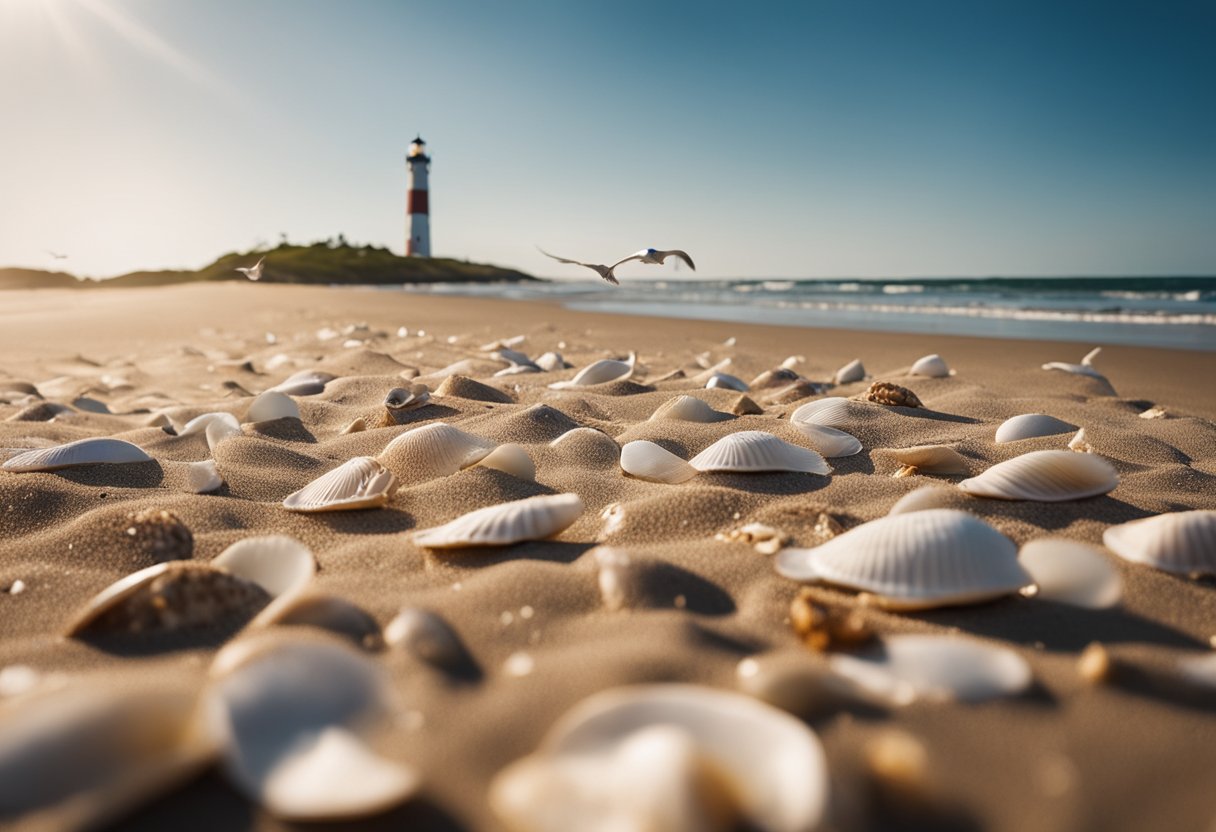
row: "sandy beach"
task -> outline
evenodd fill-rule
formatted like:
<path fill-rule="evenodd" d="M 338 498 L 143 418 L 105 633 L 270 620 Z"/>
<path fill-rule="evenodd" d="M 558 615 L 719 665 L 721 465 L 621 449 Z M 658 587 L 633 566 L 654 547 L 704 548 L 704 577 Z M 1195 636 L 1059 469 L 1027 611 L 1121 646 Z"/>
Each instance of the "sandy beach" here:
<path fill-rule="evenodd" d="M 36 701 L 67 689 L 165 691 L 190 699 L 214 684 L 213 658 L 226 643 L 258 637 L 276 642 L 341 639 L 316 627 L 253 624 L 224 632 L 67 637 L 64 630 L 88 601 L 118 579 L 172 557 L 207 563 L 242 538 L 287 534 L 310 549 L 318 567 L 308 590 L 354 604 L 376 623 L 352 646 L 387 673 L 398 704 L 371 740 L 380 756 L 409 766 L 420 778 L 416 795 L 387 811 L 334 829 L 506 830 L 487 797 L 496 774 L 536 749 L 557 719 L 588 696 L 623 685 L 673 681 L 738 692 L 740 662 L 774 652 L 822 667 L 827 658 L 805 646 L 790 624 L 791 603 L 802 589 L 748 542 L 716 539 L 748 523 L 766 523 L 803 548 L 887 515 L 898 499 L 924 485 L 947 486 L 946 505 L 967 510 L 1019 545 L 1051 536 L 1101 546 L 1107 528 L 1156 514 L 1216 507 L 1216 353 L 1107 346 L 1093 362 L 1104 378 L 1041 369 L 1044 362 L 1077 362 L 1093 345 L 778 327 L 570 312 L 555 304 L 440 297 L 398 291 L 242 284 L 92 291 L 10 291 L 0 296 L 0 428 L 6 454 L 95 436 L 133 442 L 154 461 L 0 475 L 0 667 L 31 668 L 31 682 L 0 691 L 0 730 L 10 729 Z M 813 588 L 817 604 L 858 619 L 878 638 L 914 634 L 966 637 L 1015 652 L 1029 667 L 1033 681 L 1020 693 L 977 703 L 919 700 L 903 706 L 845 703 L 805 717 L 825 751 L 831 792 L 822 829 L 1208 830 L 1216 820 L 1216 691 L 1182 680 L 1179 662 L 1212 654 L 1216 639 L 1214 585 L 1128 562 L 1104 551 L 1123 588 L 1119 604 L 1099 610 L 1013 593 L 982 603 L 900 613 L 866 605 L 849 589 Z M 860 397 L 878 380 L 914 390 L 920 409 L 859 402 L 847 431 L 861 441 L 861 453 L 829 460 L 832 473 L 703 473 L 675 485 L 623 474 L 613 445 L 649 440 L 687 460 L 733 432 L 764 431 L 801 448 L 813 447 L 789 420 L 796 408 L 822 396 Z M 1093 452 L 1113 464 L 1119 485 L 1104 495 L 1060 502 L 982 499 L 956 488 L 966 475 L 894 475 L 902 466 L 887 450 L 942 443 L 964 456 L 970 477 L 1027 452 L 1066 449 L 1075 431 L 997 444 L 993 432 L 1009 417 L 1041 412 L 1083 429 Z M 440 421 L 494 445 L 517 443 L 535 466 L 535 480 L 478 464 L 433 479 L 395 470 L 400 486 L 384 508 L 307 514 L 285 510 L 282 500 L 350 458 L 379 456 L 398 435 Z M 293 829 L 235 789 L 213 754 L 203 753 L 167 784 L 141 789 L 109 821 L 124 829 Z M 585 509 L 554 538 L 481 549 L 430 550 L 410 536 L 477 509 L 539 495 L 577 493 Z M 407 606 L 437 613 L 456 631 L 469 655 L 462 670 L 438 669 L 379 633 Z M 307 369 L 333 374 L 320 393 L 293 396 L 301 418 L 245 423 L 252 397 Z M 646 567 L 645 590 L 611 610 L 598 581 L 599 546 L 615 546 Z M 790 369 L 823 389 L 707 389 L 697 377 L 715 365 L 748 383 L 792 357 Z M 874 747 L 907 737 L 923 754 L 906 787 L 874 761 Z M 623 359 L 634 352 L 637 363 L 627 379 L 585 387 L 550 388 L 600 359 Z M 532 357 L 559 352 L 567 368 L 497 376 L 509 364 L 484 347 L 519 336 L 510 347 Z M 166 431 L 216 410 L 235 415 L 241 433 L 216 442 Z M 53 801 L 28 814 L 4 816 L 18 828 L 82 827 L 81 815 Z M 725 415 L 708 423 L 649 417 L 664 404 L 687 393 Z M 209 494 L 188 490 L 189 465 L 213 458 L 225 485 Z M 190 531 L 165 543 L 131 519 L 164 511 Z M 1095 682 L 1078 670 L 1081 652 L 1095 641 L 1105 647 L 1114 670 Z M 389 390 L 425 384 L 431 397 L 420 407 L 386 411 Z M 936 379 L 907 374 L 914 360 L 939 353 L 955 374 Z M 834 372 L 858 358 L 866 378 L 828 388 Z"/>

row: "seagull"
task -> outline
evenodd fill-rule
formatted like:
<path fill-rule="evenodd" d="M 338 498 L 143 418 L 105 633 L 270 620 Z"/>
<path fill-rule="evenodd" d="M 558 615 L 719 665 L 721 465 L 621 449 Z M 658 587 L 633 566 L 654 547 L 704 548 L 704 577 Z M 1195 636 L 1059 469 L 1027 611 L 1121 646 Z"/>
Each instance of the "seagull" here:
<path fill-rule="evenodd" d="M 688 265 L 695 272 L 695 266 L 692 260 L 686 252 L 679 250 L 670 250 L 662 251 L 651 248 L 644 249 L 626 257 L 609 266 L 601 264 L 592 264 L 560 257 L 551 254 L 538 247 L 539 251 L 549 257 L 563 263 L 578 265 L 591 269 L 606 281 L 615 285 L 620 285 L 614 274 L 615 268 L 627 262 L 634 260 L 644 263 L 662 265 L 668 257 L 675 256 Z"/>
<path fill-rule="evenodd" d="M 613 272 L 616 264 L 612 266 L 608 266 L 601 264 L 592 264 L 564 258 L 548 253 L 538 247 L 539 251 L 546 256 L 559 262 L 568 264 L 579 265 L 593 270 L 604 280 L 614 285 L 619 285 L 619 281 L 616 278 Z"/>
<path fill-rule="evenodd" d="M 264 255 L 252 268 L 242 267 L 235 268 L 235 270 L 244 274 L 250 281 L 257 281 L 261 278 L 263 270 L 263 262 L 265 258 Z"/>

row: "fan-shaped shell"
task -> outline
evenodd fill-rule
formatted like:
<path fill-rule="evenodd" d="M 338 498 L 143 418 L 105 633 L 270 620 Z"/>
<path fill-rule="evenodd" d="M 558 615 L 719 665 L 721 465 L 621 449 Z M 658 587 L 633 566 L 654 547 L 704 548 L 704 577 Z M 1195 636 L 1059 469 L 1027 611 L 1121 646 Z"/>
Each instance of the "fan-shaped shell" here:
<path fill-rule="evenodd" d="M 211 565 L 259 585 L 275 598 L 293 595 L 302 590 L 312 579 L 316 570 L 316 562 L 310 550 L 296 539 L 283 535 L 271 535 L 246 538 L 231 545 L 211 561 Z"/>
<path fill-rule="evenodd" d="M 649 420 L 666 419 L 672 419 L 690 422 L 709 423 L 727 420 L 731 419 L 733 415 L 714 410 L 708 403 L 694 397 L 686 395 L 680 395 L 659 406 L 651 416 Z"/>
<path fill-rule="evenodd" d="M 270 389 L 291 396 L 302 396 L 313 395 L 323 392 L 327 384 L 337 378 L 334 374 L 317 370 L 301 370 Z"/>
<path fill-rule="evenodd" d="M 17 454 L 0 465 L 0 469 L 11 472 L 51 471 L 76 466 L 94 464 L 118 464 L 147 462 L 153 459 L 136 445 L 122 440 L 107 438 L 87 438 L 48 448 L 33 449 Z"/>
<path fill-rule="evenodd" d="M 672 484 L 686 481 L 696 475 L 699 471 L 686 461 L 657 444 L 646 440 L 638 440 L 627 443 L 620 451 L 620 465 L 623 471 L 632 476 L 651 481 Z"/>
<path fill-rule="evenodd" d="M 255 398 L 246 412 L 244 422 L 249 423 L 255 423 L 287 418 L 300 419 L 300 412 L 298 406 L 290 396 L 275 390 L 267 390 Z"/>
<path fill-rule="evenodd" d="M 536 473 L 536 466 L 528 452 L 520 445 L 512 443 L 508 443 L 498 446 L 477 464 L 484 467 L 502 471 L 519 479 L 530 481 L 535 481 Z"/>
<path fill-rule="evenodd" d="M 438 614 L 421 608 L 405 608 L 385 627 L 384 634 L 385 640 L 388 645 L 405 651 L 416 658 L 441 669 L 449 671 L 458 670 L 469 662 L 469 655 L 460 637 L 445 619 Z"/>
<path fill-rule="evenodd" d="M 966 474 L 970 472 L 967 459 L 951 447 L 943 445 L 926 445 L 899 449 L 888 449 L 884 451 L 906 467 L 896 475 L 898 476 L 919 473 L 947 475 Z"/>
<path fill-rule="evenodd" d="M 866 374 L 865 368 L 860 359 L 856 359 L 839 368 L 834 375 L 833 380 L 835 384 L 845 384 L 860 381 L 864 379 Z"/>
<path fill-rule="evenodd" d="M 840 430 L 809 422 L 802 422 L 790 420 L 790 425 L 801 433 L 815 449 L 826 458 L 838 458 L 852 456 L 862 451 L 862 444 L 858 439 L 850 434 Z"/>
<path fill-rule="evenodd" d="M 831 468 L 819 453 L 789 443 L 769 433 L 762 431 L 741 431 L 725 436 L 688 461 L 691 466 L 701 472 L 746 472 L 791 471 L 826 475 L 831 473 Z"/>
<path fill-rule="evenodd" d="M 395 475 L 372 457 L 356 457 L 342 464 L 285 498 L 282 503 L 287 510 L 302 512 L 318 512 L 375 508 L 387 505 L 396 489 Z"/>
<path fill-rule="evenodd" d="M 225 483 L 219 474 L 214 460 L 206 460 L 189 464 L 186 477 L 188 489 L 195 493 L 206 493 L 217 490 Z"/>
<path fill-rule="evenodd" d="M 916 376 L 922 376 L 934 378 L 948 377 L 951 372 L 945 360 L 939 354 L 929 354 L 915 361 L 908 374 Z"/>
<path fill-rule="evenodd" d="M 873 594 L 876 604 L 890 609 L 910 610 L 979 602 L 1012 593 L 1033 582 L 1018 562 L 1016 545 L 997 530 L 966 512 L 950 509 L 931 509 L 885 517 L 863 524 L 812 549 L 782 549 L 775 562 L 778 573 L 795 580 L 825 582 Z"/>
<path fill-rule="evenodd" d="M 715 372 L 710 376 L 705 385 L 706 389 L 727 389 L 742 392 L 748 392 L 750 389 L 748 384 L 744 381 L 735 376 L 728 374 L 719 372 Z"/>
<path fill-rule="evenodd" d="M 584 504 L 578 494 L 543 495 L 491 506 L 465 514 L 442 526 L 414 532 L 413 539 L 417 545 L 434 549 L 481 546 L 507 545 L 526 540 L 541 540 L 558 533 L 574 523 L 584 511 Z"/>
<path fill-rule="evenodd" d="M 210 412 L 199 415 L 190 420 L 178 430 L 178 436 L 187 436 L 201 432 L 205 433 L 213 422 L 222 422 L 229 426 L 236 432 L 240 432 L 240 424 L 233 414 L 225 412 Z"/>
<path fill-rule="evenodd" d="M 829 785 L 825 753 L 815 734 L 802 722 L 751 697 L 698 686 L 673 684 L 627 687 L 600 692 L 581 702 L 553 725 L 538 751 L 501 771 L 490 786 L 490 805 L 508 828 L 541 832 L 633 830 L 709 830 L 733 827 L 740 816 L 748 828 L 768 832 L 808 832 L 819 825 L 828 803 Z"/>
<path fill-rule="evenodd" d="M 437 422 L 406 431 L 391 441 L 378 456 L 378 460 L 404 482 L 415 483 L 446 476 L 477 463 L 493 450 L 495 444 L 443 423 Z"/>
<path fill-rule="evenodd" d="M 810 402 L 795 409 L 790 416 L 791 423 L 800 422 L 821 425 L 827 427 L 840 428 L 848 426 L 852 421 L 849 414 L 849 400 L 841 397 L 829 397 Z"/>
<path fill-rule="evenodd" d="M 1009 418 L 999 426 L 995 435 L 995 442 L 1002 443 L 1037 437 L 1054 435 L 1069 432 L 1076 430 L 1077 426 L 1051 416 L 1043 414 L 1025 414 Z"/>
<path fill-rule="evenodd" d="M 573 378 L 568 381 L 552 383 L 549 387 L 555 389 L 589 386 L 628 379 L 632 376 L 635 368 L 635 356 L 631 355 L 631 360 L 623 361 L 612 359 L 602 359 L 583 368 Z"/>
<path fill-rule="evenodd" d="M 1035 597 L 1092 609 L 1108 608 L 1118 603 L 1122 593 L 1121 581 L 1116 571 L 1101 552 L 1085 543 L 1059 538 L 1041 538 L 1026 543 L 1019 552 L 1019 561 L 1035 581 L 1036 588 Z"/>
<path fill-rule="evenodd" d="M 1196 510 L 1191 511 L 1167 513 L 1114 526 L 1104 531 L 1103 542 L 1107 548 L 1126 560 L 1147 565 L 1172 573 L 1186 575 L 1216 575 L 1216 510 Z"/>
<path fill-rule="evenodd" d="M 1109 493 L 1119 484 L 1119 477 L 1113 466 L 1106 460 L 1096 455 L 1075 453 L 1071 451 L 1044 450 L 1027 453 L 993 466 L 977 476 L 960 482 L 958 487 L 971 495 L 998 499 L 1055 502 L 1079 499 Z"/>

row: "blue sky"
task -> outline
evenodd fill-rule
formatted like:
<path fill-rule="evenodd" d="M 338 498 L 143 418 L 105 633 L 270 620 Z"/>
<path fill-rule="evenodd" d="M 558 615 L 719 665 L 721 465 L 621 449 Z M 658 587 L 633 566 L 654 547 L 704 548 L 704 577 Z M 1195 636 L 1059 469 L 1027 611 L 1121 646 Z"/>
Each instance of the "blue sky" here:
<path fill-rule="evenodd" d="M 812 2 L 771 4 L 292 0 L 0 0 L 0 264 L 56 267 L 99 277 L 132 269 L 203 265 L 222 252 L 279 240 L 310 241 L 342 232 L 352 240 L 403 249 L 404 151 L 419 132 L 432 153 L 432 237 L 435 254 L 511 266 L 544 276 L 587 276 L 539 256 L 533 244 L 566 256 L 607 262 L 646 246 L 686 248 L 705 277 L 1152 274 L 1216 273 L 1216 4 L 1209 2 Z M 671 269 L 634 265 L 622 277 L 671 276 Z"/>

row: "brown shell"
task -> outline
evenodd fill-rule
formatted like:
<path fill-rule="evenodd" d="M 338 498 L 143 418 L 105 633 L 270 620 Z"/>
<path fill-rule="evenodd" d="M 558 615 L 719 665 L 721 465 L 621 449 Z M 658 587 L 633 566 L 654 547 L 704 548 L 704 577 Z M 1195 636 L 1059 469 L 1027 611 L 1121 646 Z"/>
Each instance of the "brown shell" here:
<path fill-rule="evenodd" d="M 190 529 L 173 513 L 165 510 L 147 509 L 142 511 L 128 513 L 125 518 L 127 523 L 125 533 L 135 548 L 159 562 L 171 560 L 185 560 L 192 557 L 194 540 Z"/>
<path fill-rule="evenodd" d="M 734 402 L 731 407 L 731 412 L 736 415 L 761 415 L 765 412 L 755 401 L 745 394 L 741 394 Z"/>
<path fill-rule="evenodd" d="M 875 381 L 863 396 L 864 400 L 890 406 L 923 407 L 922 403 L 912 390 L 887 382 Z"/>

